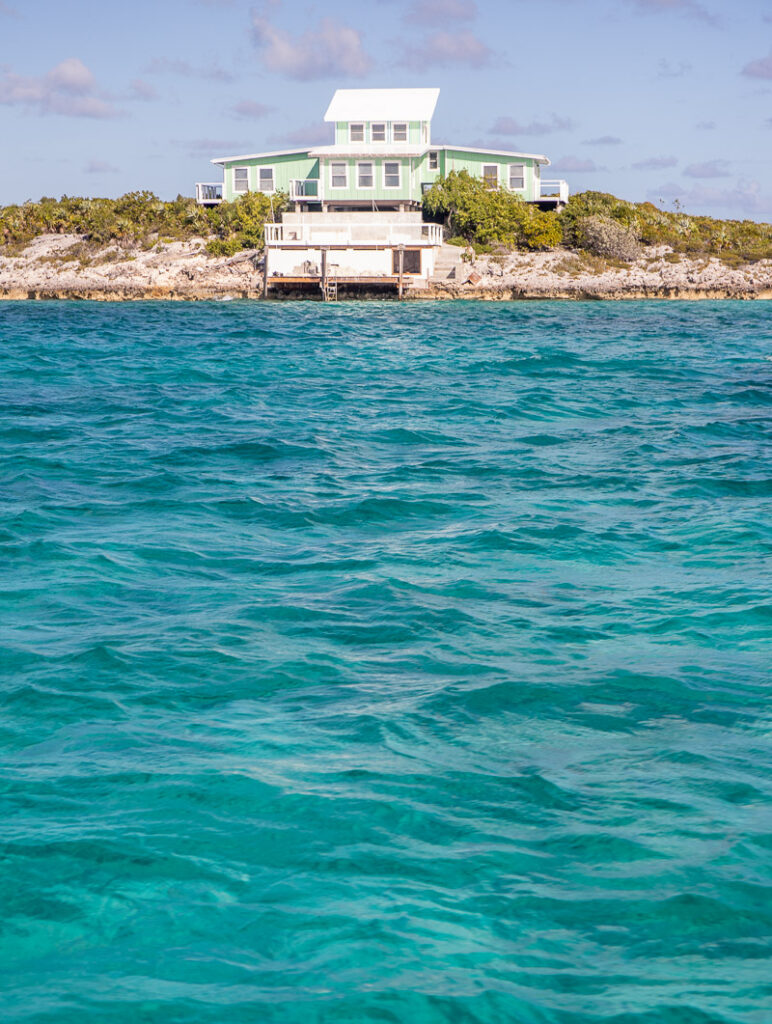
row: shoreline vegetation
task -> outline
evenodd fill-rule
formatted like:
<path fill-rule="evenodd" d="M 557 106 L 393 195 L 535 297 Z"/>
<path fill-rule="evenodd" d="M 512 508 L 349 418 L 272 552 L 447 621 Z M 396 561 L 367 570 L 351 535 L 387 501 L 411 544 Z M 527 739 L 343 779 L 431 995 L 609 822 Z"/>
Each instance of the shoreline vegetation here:
<path fill-rule="evenodd" d="M 650 203 L 630 203 L 604 193 L 586 192 L 573 196 L 562 212 L 543 211 L 462 172 L 437 181 L 424 198 L 424 216 L 445 225 L 447 245 L 460 247 L 460 273 L 454 278 L 409 291 L 409 298 L 772 298 L 772 225 L 751 221 L 722 220 L 661 209 Z M 262 295 L 263 226 L 287 209 L 287 196 L 249 193 L 234 202 L 204 209 L 185 196 L 167 203 L 148 192 L 133 192 L 117 199 L 53 198 L 0 208 L 0 298 L 175 299 L 255 298 Z"/>

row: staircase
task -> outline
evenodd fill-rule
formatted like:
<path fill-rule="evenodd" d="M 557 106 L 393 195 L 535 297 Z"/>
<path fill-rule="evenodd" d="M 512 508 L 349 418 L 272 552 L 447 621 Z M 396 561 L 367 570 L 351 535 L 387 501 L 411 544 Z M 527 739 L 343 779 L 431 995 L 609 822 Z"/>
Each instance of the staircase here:
<path fill-rule="evenodd" d="M 461 281 L 465 278 L 464 269 L 465 265 L 462 259 L 463 247 L 443 243 L 439 248 L 435 262 L 434 273 L 430 279 L 431 283 Z"/>

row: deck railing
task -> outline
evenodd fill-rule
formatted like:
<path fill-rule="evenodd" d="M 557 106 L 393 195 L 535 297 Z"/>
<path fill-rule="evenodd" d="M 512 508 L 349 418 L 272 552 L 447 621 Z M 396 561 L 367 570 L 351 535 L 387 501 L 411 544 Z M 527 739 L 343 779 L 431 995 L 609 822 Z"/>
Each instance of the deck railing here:
<path fill-rule="evenodd" d="M 325 245 L 385 245 L 390 246 L 402 244 L 441 246 L 443 239 L 443 227 L 438 224 L 426 223 L 408 224 L 375 222 L 353 223 L 326 222 L 321 224 L 303 223 L 269 223 L 265 225 L 265 240 L 268 245 L 289 245 L 303 247 Z"/>
<path fill-rule="evenodd" d="M 289 196 L 290 200 L 308 199 L 321 200 L 321 184 L 320 179 L 291 179 L 289 185 Z"/>
<path fill-rule="evenodd" d="M 569 199 L 569 188 L 568 183 L 564 180 L 559 180 L 541 180 L 540 185 L 540 198 L 545 199 L 556 199 L 562 203 L 567 203 Z"/>
<path fill-rule="evenodd" d="M 196 202 L 200 205 L 220 204 L 223 200 L 223 187 L 222 183 L 196 183 Z"/>

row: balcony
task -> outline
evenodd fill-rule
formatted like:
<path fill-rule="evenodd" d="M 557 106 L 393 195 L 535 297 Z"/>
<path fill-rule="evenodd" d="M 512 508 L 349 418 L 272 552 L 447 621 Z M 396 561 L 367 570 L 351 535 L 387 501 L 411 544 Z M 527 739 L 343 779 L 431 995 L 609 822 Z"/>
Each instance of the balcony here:
<path fill-rule="evenodd" d="M 313 201 L 317 202 L 321 201 L 321 183 L 319 179 L 291 179 L 289 185 L 289 197 L 291 201 Z"/>
<path fill-rule="evenodd" d="M 196 183 L 196 201 L 198 205 L 207 206 L 219 205 L 223 200 L 223 187 L 222 183 Z"/>
<path fill-rule="evenodd" d="M 553 202 L 557 205 L 563 205 L 569 202 L 569 187 L 566 180 L 541 180 L 540 185 L 540 201 L 549 202 Z"/>
<path fill-rule="evenodd" d="M 417 222 L 407 223 L 378 221 L 338 222 L 326 219 L 325 215 L 310 214 L 321 219 L 317 222 L 283 223 L 269 223 L 265 225 L 265 239 L 268 246 L 296 247 L 343 246 L 377 246 L 390 247 L 399 245 L 418 246 L 440 246 L 443 239 L 443 227 L 438 224 Z"/>

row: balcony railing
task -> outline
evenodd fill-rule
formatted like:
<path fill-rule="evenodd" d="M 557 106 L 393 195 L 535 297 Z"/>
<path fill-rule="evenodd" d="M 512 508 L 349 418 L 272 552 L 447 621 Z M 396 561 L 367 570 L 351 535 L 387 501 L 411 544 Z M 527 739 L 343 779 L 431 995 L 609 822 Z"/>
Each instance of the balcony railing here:
<path fill-rule="evenodd" d="M 312 199 L 317 201 L 321 200 L 321 183 L 319 179 L 291 179 L 290 182 L 289 194 L 290 200 Z"/>
<path fill-rule="evenodd" d="M 214 205 L 223 202 L 223 187 L 222 183 L 196 183 L 196 202 L 200 205 Z"/>
<path fill-rule="evenodd" d="M 390 246 L 402 244 L 409 245 L 441 245 L 443 240 L 443 229 L 441 225 L 429 223 L 385 223 L 381 222 L 349 223 L 326 222 L 317 224 L 305 223 L 269 223 L 265 225 L 265 240 L 268 245 L 286 245 L 304 247 L 326 245 L 379 245 Z"/>
<path fill-rule="evenodd" d="M 554 199 L 561 203 L 567 203 L 569 199 L 569 188 L 568 183 L 564 180 L 541 180 L 540 185 L 540 199 Z"/>

